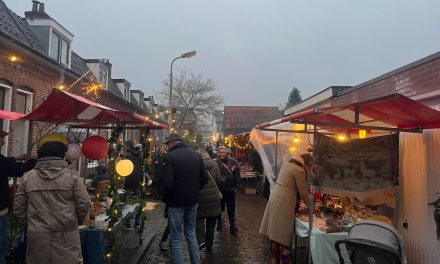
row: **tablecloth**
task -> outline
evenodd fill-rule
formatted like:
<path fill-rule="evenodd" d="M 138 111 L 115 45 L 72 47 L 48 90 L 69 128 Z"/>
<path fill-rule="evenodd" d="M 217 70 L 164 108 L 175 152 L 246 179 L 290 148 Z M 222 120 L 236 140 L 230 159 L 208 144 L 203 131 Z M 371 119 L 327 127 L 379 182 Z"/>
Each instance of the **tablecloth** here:
<path fill-rule="evenodd" d="M 97 228 L 84 228 L 80 229 L 80 233 L 81 247 L 83 258 L 84 264 L 106 264 L 106 255 L 105 257 L 106 252 L 111 246 L 111 233 L 103 229 Z"/>
<path fill-rule="evenodd" d="M 347 232 L 329 233 L 324 232 L 315 227 L 312 230 L 310 241 L 310 252 L 312 256 L 313 263 L 339 264 L 339 258 L 334 245 L 336 241 L 346 238 L 349 234 Z M 307 237 L 308 233 L 309 223 L 296 218 L 295 221 L 295 234 L 300 237 Z M 346 264 L 350 264 L 349 258 L 346 250 L 344 245 L 341 245 L 341 251 L 344 258 Z"/>

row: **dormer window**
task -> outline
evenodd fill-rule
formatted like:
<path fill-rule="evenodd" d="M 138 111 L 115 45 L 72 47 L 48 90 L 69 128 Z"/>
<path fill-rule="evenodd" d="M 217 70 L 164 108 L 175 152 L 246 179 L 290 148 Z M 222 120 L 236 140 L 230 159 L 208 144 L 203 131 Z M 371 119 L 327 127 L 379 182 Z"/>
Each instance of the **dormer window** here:
<path fill-rule="evenodd" d="M 52 31 L 51 40 L 50 57 L 67 67 L 69 64 L 69 53 L 70 49 L 68 41 L 63 38 L 58 34 L 56 32 Z"/>

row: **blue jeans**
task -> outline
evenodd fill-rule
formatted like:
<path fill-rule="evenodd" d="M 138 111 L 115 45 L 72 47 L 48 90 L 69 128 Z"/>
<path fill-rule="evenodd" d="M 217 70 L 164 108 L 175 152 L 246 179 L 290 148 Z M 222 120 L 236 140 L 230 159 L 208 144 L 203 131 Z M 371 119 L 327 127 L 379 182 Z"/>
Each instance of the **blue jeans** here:
<path fill-rule="evenodd" d="M 197 211 L 197 204 L 189 207 L 168 207 L 168 214 L 170 229 L 170 242 L 173 256 L 174 264 L 183 264 L 184 262 L 183 254 L 182 250 L 182 228 L 188 245 L 189 250 L 190 260 L 192 264 L 200 264 L 200 254 L 196 237 L 195 231 L 196 227 Z"/>
<path fill-rule="evenodd" d="M 5 261 L 7 254 L 7 216 L 0 216 L 0 264 L 4 264 L 6 263 Z"/>

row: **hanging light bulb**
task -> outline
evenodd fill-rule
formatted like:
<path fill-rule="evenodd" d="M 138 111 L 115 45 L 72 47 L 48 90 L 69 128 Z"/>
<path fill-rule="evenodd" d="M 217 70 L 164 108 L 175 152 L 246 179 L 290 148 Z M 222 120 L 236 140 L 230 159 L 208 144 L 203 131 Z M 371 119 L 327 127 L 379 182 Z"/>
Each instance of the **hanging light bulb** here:
<path fill-rule="evenodd" d="M 345 131 L 343 132 L 337 133 L 336 135 L 336 139 L 341 142 L 345 142 L 348 138 Z"/>
<path fill-rule="evenodd" d="M 300 140 L 297 135 L 294 135 L 293 142 L 295 143 L 299 143 L 300 141 Z"/>

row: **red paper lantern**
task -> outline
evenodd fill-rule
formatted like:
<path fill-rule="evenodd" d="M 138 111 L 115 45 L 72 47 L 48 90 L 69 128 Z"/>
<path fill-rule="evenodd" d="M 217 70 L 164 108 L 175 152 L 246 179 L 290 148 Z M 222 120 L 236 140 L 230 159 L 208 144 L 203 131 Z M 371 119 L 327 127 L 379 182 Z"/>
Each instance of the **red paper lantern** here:
<path fill-rule="evenodd" d="M 106 140 L 106 139 L 100 136 L 91 136 L 83 141 L 82 146 L 82 154 L 87 158 L 93 160 L 100 160 L 104 158 L 107 154 L 109 149 L 109 144 Z"/>

